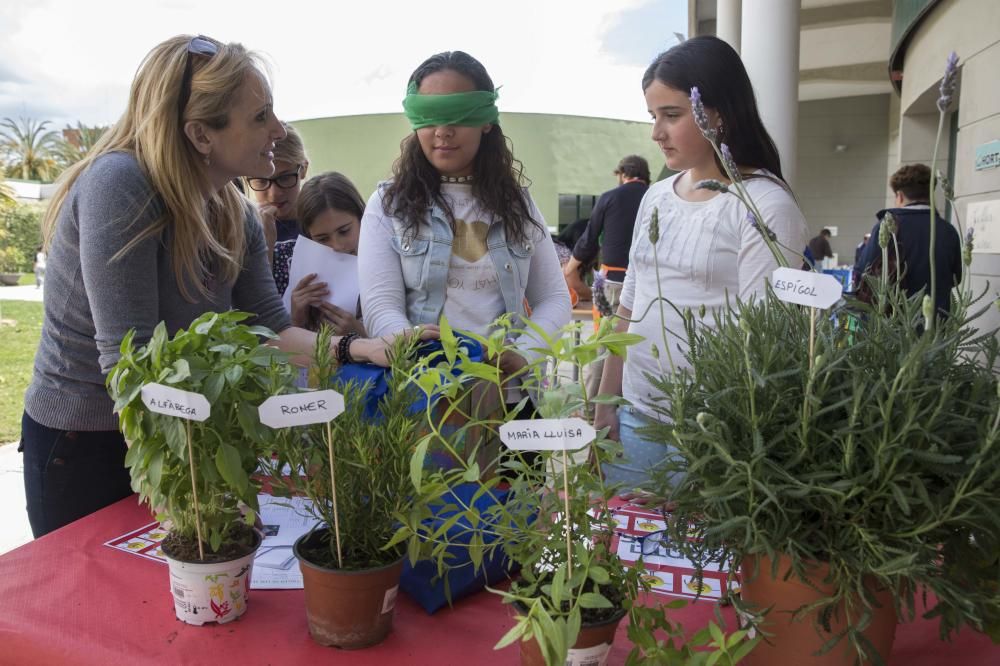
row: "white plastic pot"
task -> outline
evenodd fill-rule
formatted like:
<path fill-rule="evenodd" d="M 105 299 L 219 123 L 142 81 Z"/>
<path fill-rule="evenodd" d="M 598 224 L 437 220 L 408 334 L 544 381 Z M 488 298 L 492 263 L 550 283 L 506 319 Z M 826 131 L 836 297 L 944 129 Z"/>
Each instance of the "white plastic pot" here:
<path fill-rule="evenodd" d="M 213 563 L 188 562 L 175 559 L 164 553 L 168 563 L 171 592 L 173 597 L 176 617 L 186 623 L 199 626 L 211 622 L 222 624 L 235 620 L 247 610 L 253 559 L 262 539 L 257 534 L 255 546 L 251 552 L 237 559 Z"/>

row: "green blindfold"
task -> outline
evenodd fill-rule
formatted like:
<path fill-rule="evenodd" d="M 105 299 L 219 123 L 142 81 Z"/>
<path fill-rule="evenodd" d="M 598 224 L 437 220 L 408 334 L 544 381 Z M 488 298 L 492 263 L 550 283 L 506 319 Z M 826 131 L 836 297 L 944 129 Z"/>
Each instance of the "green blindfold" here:
<path fill-rule="evenodd" d="M 499 112 L 495 103 L 499 92 L 477 91 L 440 95 L 418 95 L 416 83 L 411 82 L 408 87 L 406 96 L 403 101 L 404 112 L 413 130 L 431 126 L 455 125 L 460 126 L 480 126 L 497 122 Z"/>

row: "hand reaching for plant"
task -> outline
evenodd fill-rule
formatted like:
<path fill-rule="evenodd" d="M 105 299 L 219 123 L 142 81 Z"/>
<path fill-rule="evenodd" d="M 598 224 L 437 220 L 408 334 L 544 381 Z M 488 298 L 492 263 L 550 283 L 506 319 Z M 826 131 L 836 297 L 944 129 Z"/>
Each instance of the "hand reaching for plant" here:
<path fill-rule="evenodd" d="M 604 428 L 608 427 L 607 439 L 620 442 L 619 421 L 616 406 L 608 404 L 596 404 L 595 409 L 594 428 L 599 431 Z"/>
<path fill-rule="evenodd" d="M 357 338 L 351 343 L 349 351 L 352 358 L 357 361 L 371 363 L 383 367 L 388 367 L 390 363 L 388 352 L 397 336 L 418 336 L 421 341 L 431 340 L 439 338 L 439 327 L 435 325 L 420 325 L 397 334 L 383 338 Z"/>

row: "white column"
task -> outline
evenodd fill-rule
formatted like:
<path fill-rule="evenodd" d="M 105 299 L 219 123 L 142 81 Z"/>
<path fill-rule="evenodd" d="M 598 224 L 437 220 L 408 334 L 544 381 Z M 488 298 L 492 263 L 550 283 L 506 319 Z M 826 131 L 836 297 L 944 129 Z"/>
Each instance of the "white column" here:
<path fill-rule="evenodd" d="M 764 124 L 777 146 L 785 179 L 794 188 L 796 178 L 797 156 L 798 96 L 800 30 L 799 22 L 800 0 L 745 0 L 742 15 L 742 46 L 741 55 L 754 88 L 758 105 Z"/>
<path fill-rule="evenodd" d="M 716 36 L 730 44 L 737 53 L 741 51 L 742 9 L 742 0 L 718 0 L 717 5 Z"/>

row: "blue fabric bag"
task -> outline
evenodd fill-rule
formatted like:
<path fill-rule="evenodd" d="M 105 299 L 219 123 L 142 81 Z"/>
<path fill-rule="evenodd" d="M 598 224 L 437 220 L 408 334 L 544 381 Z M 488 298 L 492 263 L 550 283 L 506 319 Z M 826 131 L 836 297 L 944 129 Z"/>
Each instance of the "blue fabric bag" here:
<path fill-rule="evenodd" d="M 400 582 L 400 588 L 421 605 L 428 614 L 432 614 L 449 603 L 448 592 L 453 602 L 479 591 L 487 585 L 493 585 L 512 576 L 520 568 L 504 556 L 501 548 L 484 557 L 481 569 L 476 572 L 466 549 L 461 546 L 452 546 L 447 549 L 451 556 L 448 569 L 443 577 L 438 577 L 436 563 L 429 560 L 422 560 L 411 566 L 406 558 Z M 453 504 L 458 498 L 464 503 L 470 502 L 479 484 L 467 483 L 456 487 L 445 498 L 445 504 Z M 494 503 L 494 497 L 501 503 L 506 503 L 510 490 L 493 489 L 493 498 L 486 492 L 475 503 L 481 515 L 487 515 L 487 511 Z M 467 521 L 459 520 L 448 532 L 449 541 L 468 544 L 470 535 L 461 533 L 470 527 Z M 441 524 L 455 512 L 448 511 L 439 513 L 431 519 L 434 524 Z M 487 538 L 486 543 L 492 543 L 492 539 Z"/>

